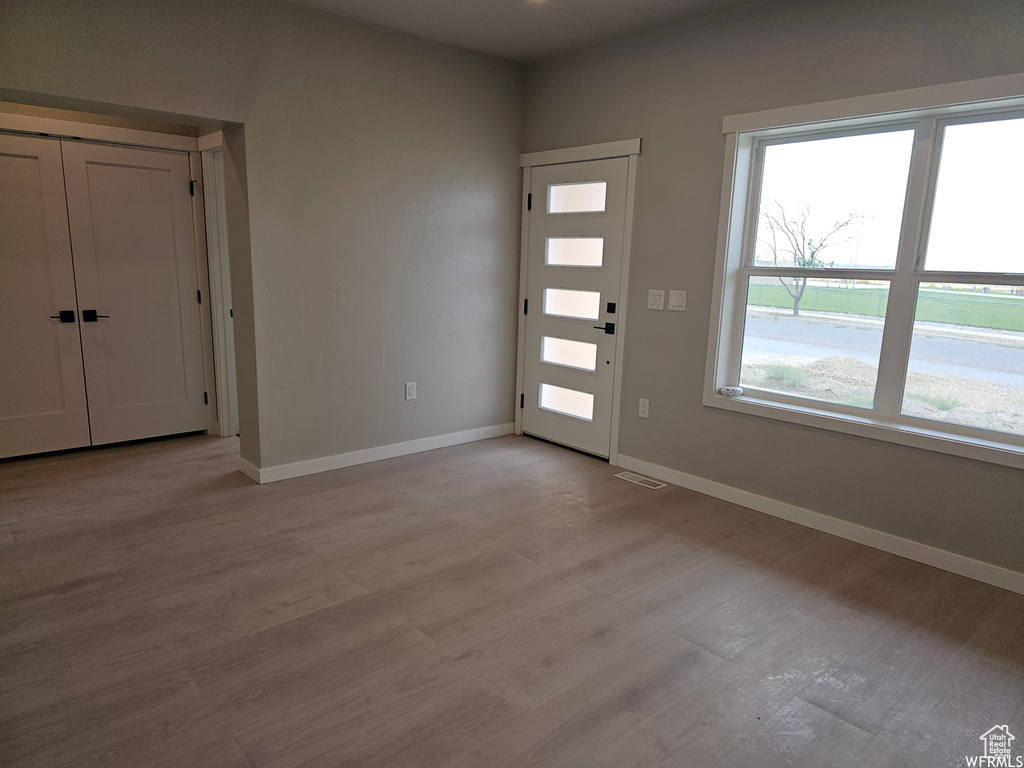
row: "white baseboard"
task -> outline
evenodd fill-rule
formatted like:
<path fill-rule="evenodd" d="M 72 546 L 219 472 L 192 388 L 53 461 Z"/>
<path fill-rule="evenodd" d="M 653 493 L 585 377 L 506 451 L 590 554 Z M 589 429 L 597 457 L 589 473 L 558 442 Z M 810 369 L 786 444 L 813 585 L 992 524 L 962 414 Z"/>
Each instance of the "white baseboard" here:
<path fill-rule="evenodd" d="M 251 463 L 239 456 L 238 463 L 238 469 L 247 476 L 258 483 L 261 482 L 260 474 L 261 470 Z"/>
<path fill-rule="evenodd" d="M 849 522 L 720 483 L 631 457 L 620 454 L 615 458 L 617 466 L 675 485 L 796 523 L 893 554 L 1024 595 L 1024 574 L 918 542 Z"/>
<path fill-rule="evenodd" d="M 265 468 L 258 468 L 239 457 L 239 470 L 251 478 L 262 484 L 338 469 L 450 446 L 511 434 L 514 424 L 508 423 L 419 439 L 388 445 Z"/>

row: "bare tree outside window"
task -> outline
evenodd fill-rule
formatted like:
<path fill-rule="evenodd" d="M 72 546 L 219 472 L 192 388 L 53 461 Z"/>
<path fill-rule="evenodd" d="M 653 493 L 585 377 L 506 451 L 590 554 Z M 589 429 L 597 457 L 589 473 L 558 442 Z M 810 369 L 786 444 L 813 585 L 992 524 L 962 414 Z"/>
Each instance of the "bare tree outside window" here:
<path fill-rule="evenodd" d="M 809 206 L 803 206 L 792 217 L 787 214 L 783 206 L 776 201 L 777 214 L 762 210 L 761 215 L 768 224 L 768 234 L 760 240 L 768 250 L 774 267 L 831 268 L 835 263 L 823 260 L 821 253 L 837 240 L 837 236 L 860 218 L 857 214 L 851 214 L 843 220 L 836 221 L 822 233 L 808 235 Z M 778 277 L 780 282 L 793 300 L 793 316 L 798 317 L 800 313 L 800 303 L 807 286 L 809 275 L 797 277 Z"/>

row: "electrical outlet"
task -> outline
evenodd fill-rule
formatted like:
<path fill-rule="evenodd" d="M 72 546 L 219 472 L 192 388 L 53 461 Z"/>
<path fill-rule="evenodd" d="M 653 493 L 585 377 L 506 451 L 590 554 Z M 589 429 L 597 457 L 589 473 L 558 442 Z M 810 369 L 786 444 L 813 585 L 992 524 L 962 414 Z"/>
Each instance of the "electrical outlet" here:
<path fill-rule="evenodd" d="M 649 418 L 649 399 L 639 398 L 639 418 Z"/>
<path fill-rule="evenodd" d="M 686 303 L 686 291 L 676 290 L 669 290 L 669 302 L 668 309 L 671 311 L 685 311 Z"/>
<path fill-rule="evenodd" d="M 648 293 L 648 297 L 647 308 L 655 310 L 663 310 L 664 308 L 665 291 L 651 289 Z"/>
<path fill-rule="evenodd" d="M 405 400 L 408 401 L 416 400 L 417 396 L 417 382 L 407 382 L 405 385 Z"/>

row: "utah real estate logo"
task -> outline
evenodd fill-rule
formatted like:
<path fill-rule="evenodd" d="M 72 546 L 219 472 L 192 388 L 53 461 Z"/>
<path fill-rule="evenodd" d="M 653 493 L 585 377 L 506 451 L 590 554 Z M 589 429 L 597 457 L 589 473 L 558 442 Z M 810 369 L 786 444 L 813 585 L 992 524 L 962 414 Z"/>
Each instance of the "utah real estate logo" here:
<path fill-rule="evenodd" d="M 966 763 L 969 768 L 1024 768 L 1024 755 L 1018 755 L 1015 759 L 1012 754 L 1012 743 L 1016 738 L 1010 733 L 1007 725 L 998 725 L 991 728 L 978 738 L 984 743 L 984 750 L 982 755 L 966 756 Z"/>

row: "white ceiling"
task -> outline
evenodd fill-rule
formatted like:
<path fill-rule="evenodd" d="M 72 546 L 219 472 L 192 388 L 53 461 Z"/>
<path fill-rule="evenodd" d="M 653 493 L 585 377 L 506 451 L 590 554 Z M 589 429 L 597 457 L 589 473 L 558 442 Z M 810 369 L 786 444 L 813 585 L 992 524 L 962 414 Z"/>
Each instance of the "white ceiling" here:
<path fill-rule="evenodd" d="M 518 62 L 532 62 L 637 32 L 661 27 L 747 4 L 755 0 L 295 0 L 305 4 L 428 39 Z"/>

